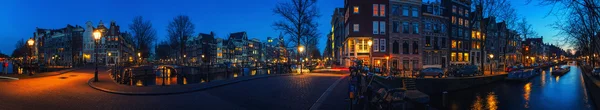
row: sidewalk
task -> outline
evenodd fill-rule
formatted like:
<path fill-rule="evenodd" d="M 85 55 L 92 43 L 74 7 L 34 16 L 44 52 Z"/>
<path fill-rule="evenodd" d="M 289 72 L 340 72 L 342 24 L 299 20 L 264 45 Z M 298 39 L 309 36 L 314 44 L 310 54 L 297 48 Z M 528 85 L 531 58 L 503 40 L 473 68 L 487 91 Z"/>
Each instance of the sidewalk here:
<path fill-rule="evenodd" d="M 7 79 L 16 79 L 14 80 L 22 79 L 35 78 L 51 76 L 59 75 L 65 73 L 75 70 L 80 69 L 78 68 L 69 68 L 71 69 L 66 69 L 58 71 L 48 72 L 38 73 L 34 73 L 34 74 L 30 76 L 30 75 L 26 73 L 22 74 L 0 74 L 0 79 L 6 78 Z"/>
<path fill-rule="evenodd" d="M 130 95 L 162 95 L 177 94 L 193 92 L 199 91 L 212 88 L 218 87 L 241 82 L 246 81 L 263 78 L 279 76 L 287 76 L 293 74 L 278 74 L 258 76 L 248 77 L 239 77 L 234 79 L 228 80 L 224 80 L 214 81 L 206 83 L 194 84 L 183 85 L 161 86 L 145 86 L 141 87 L 133 86 L 129 86 L 116 83 L 113 79 L 110 78 L 109 72 L 105 70 L 101 70 L 98 75 L 99 78 L 99 82 L 94 82 L 92 77 L 88 82 L 88 85 L 93 88 L 102 91 L 115 94 Z"/>

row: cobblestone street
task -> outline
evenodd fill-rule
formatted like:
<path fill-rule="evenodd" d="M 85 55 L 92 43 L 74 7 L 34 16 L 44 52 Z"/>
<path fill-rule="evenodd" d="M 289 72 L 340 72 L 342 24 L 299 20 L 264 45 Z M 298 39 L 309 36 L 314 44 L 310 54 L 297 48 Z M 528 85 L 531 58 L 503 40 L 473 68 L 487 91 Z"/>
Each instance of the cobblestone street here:
<path fill-rule="evenodd" d="M 88 86 L 87 81 L 93 77 L 93 68 L 87 68 L 67 73 L 61 75 L 45 77 L 16 80 L 4 80 L 0 81 L 0 87 L 2 91 L 0 94 L 0 108 L 9 109 L 101 109 L 280 109 L 293 109 L 304 110 L 310 108 L 332 84 L 343 76 L 338 74 L 311 74 L 291 76 L 271 77 L 247 81 L 245 82 L 232 84 L 197 92 L 169 95 L 147 96 L 137 96 L 113 94 L 99 91 Z M 346 96 L 344 92 L 347 88 L 347 80 L 342 80 L 338 85 L 334 87 L 333 91 L 320 107 L 330 109 L 342 109 L 346 106 L 344 100 Z"/>

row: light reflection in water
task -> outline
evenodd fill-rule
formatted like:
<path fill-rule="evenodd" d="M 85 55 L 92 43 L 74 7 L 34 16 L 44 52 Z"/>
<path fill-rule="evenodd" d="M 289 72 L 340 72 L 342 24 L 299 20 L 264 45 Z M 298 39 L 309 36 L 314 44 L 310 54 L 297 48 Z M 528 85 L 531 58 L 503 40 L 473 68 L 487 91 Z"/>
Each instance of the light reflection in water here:
<path fill-rule="evenodd" d="M 498 107 L 497 104 L 498 103 L 497 98 L 494 92 L 490 92 L 487 96 L 487 102 L 486 109 L 489 110 L 497 110 Z"/>
<path fill-rule="evenodd" d="M 530 98 L 531 86 L 532 83 L 530 82 L 528 83 L 524 86 L 524 92 L 523 96 L 525 100 L 525 106 L 523 107 L 528 108 L 529 108 L 529 102 Z"/>
<path fill-rule="evenodd" d="M 472 106 L 471 110 L 483 110 L 483 103 L 482 105 L 483 102 L 480 96 L 478 95 L 477 95 L 475 100 Z"/>
<path fill-rule="evenodd" d="M 252 76 L 256 75 L 257 70 L 256 72 L 256 70 L 252 70 L 251 73 Z"/>
<path fill-rule="evenodd" d="M 546 75 L 547 71 L 542 71 L 540 78 L 541 76 L 540 81 L 540 83 L 542 87 L 545 85 L 546 81 Z"/>
<path fill-rule="evenodd" d="M 234 78 L 237 78 L 238 76 L 237 72 L 236 74 L 235 72 L 233 75 Z"/>
<path fill-rule="evenodd" d="M 136 82 L 136 86 L 143 86 L 143 84 L 141 80 L 137 80 Z"/>
<path fill-rule="evenodd" d="M 559 82 L 560 78 L 560 76 L 556 76 L 555 80 L 556 78 L 556 82 Z"/>

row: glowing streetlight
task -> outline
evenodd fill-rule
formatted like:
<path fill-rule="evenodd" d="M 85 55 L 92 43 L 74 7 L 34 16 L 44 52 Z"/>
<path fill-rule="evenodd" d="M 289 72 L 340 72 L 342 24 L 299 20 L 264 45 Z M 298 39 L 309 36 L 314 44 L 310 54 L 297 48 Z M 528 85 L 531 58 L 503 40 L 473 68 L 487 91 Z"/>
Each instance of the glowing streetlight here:
<path fill-rule="evenodd" d="M 29 46 L 33 46 L 35 42 L 33 38 L 30 38 L 27 42 Z"/>
<path fill-rule="evenodd" d="M 102 36 L 101 32 L 97 31 L 96 30 L 93 34 L 93 36 L 95 40 L 95 49 L 94 47 L 95 53 L 95 66 L 94 81 L 97 82 L 98 80 L 98 51 L 97 53 L 98 49 L 97 51 L 99 40 L 100 40 Z"/>
<path fill-rule="evenodd" d="M 493 54 L 489 54 L 490 62 L 490 71 L 492 75 L 493 73 L 493 72 L 491 60 L 493 60 L 494 55 Z"/>
<path fill-rule="evenodd" d="M 372 59 L 373 61 L 372 56 L 372 45 L 373 43 L 370 39 L 367 43 L 369 47 L 369 63 L 370 65 L 369 70 L 372 70 L 372 66 L 373 64 Z"/>
<path fill-rule="evenodd" d="M 300 45 L 298 48 L 299 53 L 303 53 L 301 52 L 304 51 L 304 46 Z M 301 75 L 302 73 L 303 64 L 301 62 L 300 73 Z M 302 62 L 304 62 L 303 59 Z"/>
<path fill-rule="evenodd" d="M 31 38 L 27 41 L 29 48 L 30 46 L 30 51 L 31 53 L 29 57 L 29 60 L 31 65 L 29 66 L 33 67 L 32 63 L 33 59 L 32 60 L 33 55 L 31 54 L 35 53 L 33 51 L 33 46 L 35 42 L 33 38 Z M 29 75 L 33 75 L 33 74 L 30 70 Z"/>

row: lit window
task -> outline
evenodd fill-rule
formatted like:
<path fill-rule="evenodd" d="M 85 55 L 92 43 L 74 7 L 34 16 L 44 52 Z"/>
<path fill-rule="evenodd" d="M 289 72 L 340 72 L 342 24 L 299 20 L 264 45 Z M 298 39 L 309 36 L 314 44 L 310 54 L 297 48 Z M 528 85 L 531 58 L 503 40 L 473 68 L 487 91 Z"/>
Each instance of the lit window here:
<path fill-rule="evenodd" d="M 386 13 L 385 10 L 386 12 L 385 7 L 387 7 L 383 4 L 380 4 L 379 9 L 380 7 L 379 12 L 380 10 L 379 14 L 380 12 L 380 16 L 385 16 Z"/>
<path fill-rule="evenodd" d="M 457 47 L 457 41 L 455 40 L 450 41 L 453 42 L 451 44 L 451 48 L 456 49 Z"/>
<path fill-rule="evenodd" d="M 451 54 L 451 61 L 456 61 L 457 57 L 456 59 L 456 54 L 457 53 L 453 52 Z"/>
<path fill-rule="evenodd" d="M 358 14 L 359 12 L 359 7 L 358 6 L 354 6 L 353 8 L 353 12 L 354 14 Z"/>
<path fill-rule="evenodd" d="M 353 24 L 353 31 L 355 32 L 359 32 L 359 24 Z"/>
<path fill-rule="evenodd" d="M 403 16 L 409 16 L 408 12 L 409 14 L 409 7 L 407 6 L 403 6 L 403 12 L 402 10 L 403 14 L 402 12 Z"/>
<path fill-rule="evenodd" d="M 469 53 L 464 53 L 464 61 L 469 61 Z"/>
<path fill-rule="evenodd" d="M 373 4 L 373 16 L 379 16 L 379 5 L 377 4 Z"/>

